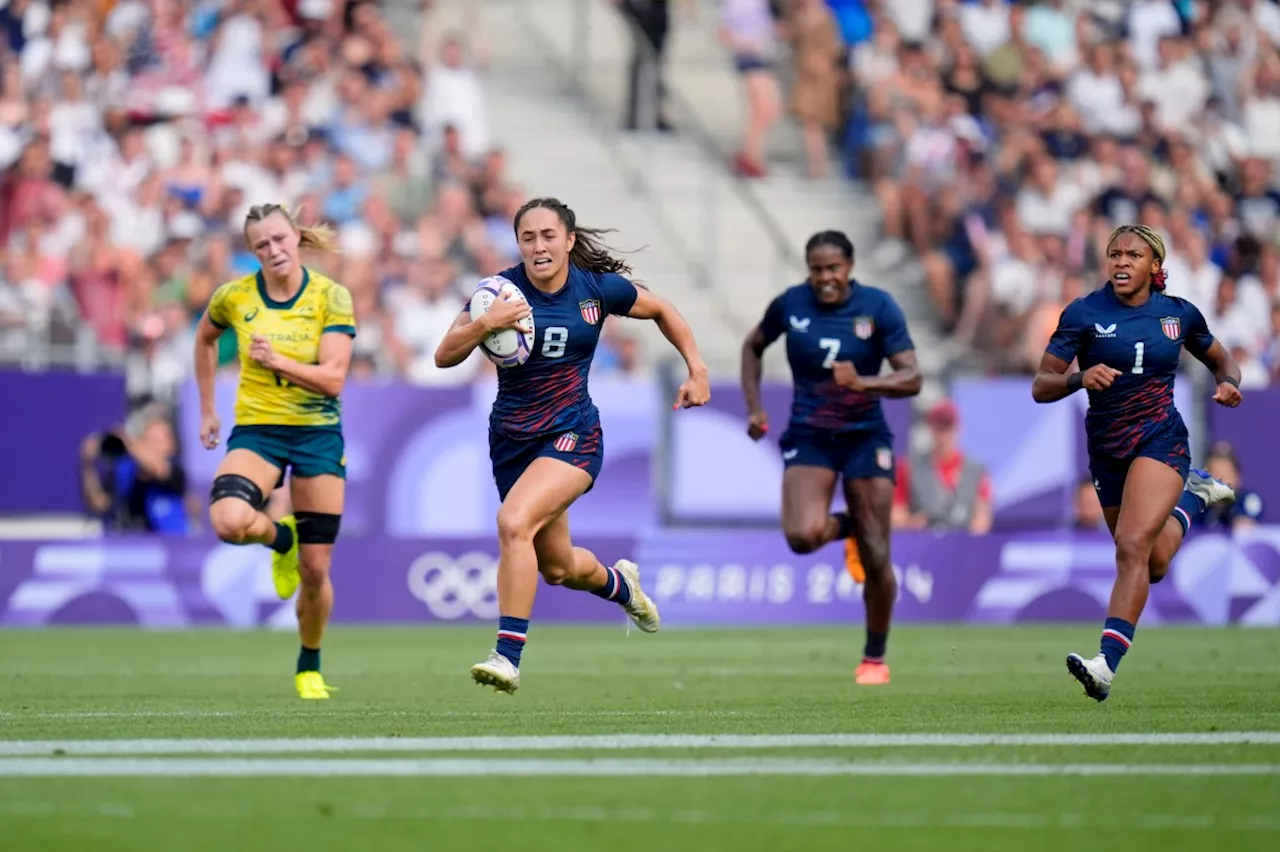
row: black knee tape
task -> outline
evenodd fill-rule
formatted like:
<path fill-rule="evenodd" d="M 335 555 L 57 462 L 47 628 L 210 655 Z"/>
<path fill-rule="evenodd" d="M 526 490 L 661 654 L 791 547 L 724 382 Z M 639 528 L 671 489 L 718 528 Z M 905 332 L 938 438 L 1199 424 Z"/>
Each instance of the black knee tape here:
<path fill-rule="evenodd" d="M 295 514 L 297 525 L 297 535 L 299 544 L 314 544 L 329 545 L 334 544 L 339 532 L 342 515 L 299 511 Z"/>
<path fill-rule="evenodd" d="M 267 499 L 258 486 L 251 480 L 246 477 L 236 474 L 225 474 L 214 478 L 210 494 L 210 503 L 226 498 L 233 498 L 247 501 L 255 510 L 260 510 L 265 506 Z"/>

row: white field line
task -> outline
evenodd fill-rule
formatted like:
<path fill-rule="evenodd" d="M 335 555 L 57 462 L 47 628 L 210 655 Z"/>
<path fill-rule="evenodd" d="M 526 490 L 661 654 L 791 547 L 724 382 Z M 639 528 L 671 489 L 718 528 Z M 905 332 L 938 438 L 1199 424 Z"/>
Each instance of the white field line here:
<path fill-rule="evenodd" d="M 34 741 L 0 741 L 0 756 L 27 756 L 63 753 L 70 755 L 287 754 L 315 754 L 360 752 L 597 751 L 648 749 L 729 749 L 955 747 L 1191 746 L 1280 745 L 1280 732 L 1250 732 L 1085 734 L 1079 733 L 1009 734 L 831 734 L 755 735 L 671 735 L 497 736 L 389 738 L 165 739 Z"/>
<path fill-rule="evenodd" d="M 1280 832 L 1280 818 L 1271 816 L 1224 817 L 1214 814 L 1121 812 L 1111 818 L 1101 814 L 992 812 L 968 811 L 961 813 L 839 810 L 759 811 L 665 810 L 639 807 L 607 808 L 593 806 L 488 808 L 464 805 L 441 808 L 371 804 L 337 805 L 330 815 L 333 819 L 455 822 L 494 821 L 519 822 L 770 825 L 803 828 L 844 827 L 880 828 L 1073 829 L 1103 830 Z M 72 802 L 64 800 L 0 802 L 0 818 L 21 819 L 111 818 L 116 819 L 189 816 L 225 820 L 250 820 L 264 811 L 245 805 L 228 807 L 224 804 L 176 812 L 167 806 L 138 805 L 121 802 Z"/>
<path fill-rule="evenodd" d="M 296 718 L 297 710 L 265 707 L 252 710 L 130 710 L 0 711 L 0 718 L 21 720 L 130 719 L 238 718 L 251 719 L 274 718 Z M 762 716 L 767 714 L 759 712 L 734 710 L 690 710 L 657 709 L 653 710 L 568 710 L 540 711 L 540 715 L 550 718 L 633 718 L 695 716 L 702 718 L 737 718 Z M 423 711 L 351 709 L 325 707 L 327 716 L 358 715 L 362 718 L 419 718 L 425 715 Z M 431 718 L 479 719 L 496 718 L 510 718 L 511 713 L 503 711 L 445 711 L 430 711 Z"/>
<path fill-rule="evenodd" d="M 1280 764 L 1118 764 L 864 763 L 795 759 L 760 760 L 742 759 L 689 760 L 467 759 L 349 759 L 207 758 L 160 760 L 145 758 L 0 758 L 0 777 L 439 777 L 631 777 L 821 776 L 922 777 L 1019 776 L 1044 777 L 1087 776 L 1280 776 Z"/>

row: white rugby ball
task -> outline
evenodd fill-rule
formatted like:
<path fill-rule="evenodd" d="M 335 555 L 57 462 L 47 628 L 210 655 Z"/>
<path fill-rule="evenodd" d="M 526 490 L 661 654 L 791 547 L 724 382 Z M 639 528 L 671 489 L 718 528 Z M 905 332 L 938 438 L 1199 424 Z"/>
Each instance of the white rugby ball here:
<path fill-rule="evenodd" d="M 517 366 L 526 362 L 531 354 L 535 337 L 535 328 L 532 314 L 521 321 L 519 329 L 505 329 L 488 334 L 480 345 L 485 355 L 499 367 L 506 368 Z M 512 282 L 500 276 L 493 276 L 480 281 L 470 300 L 470 314 L 473 321 L 486 313 L 501 294 L 508 293 L 515 299 L 521 302 L 527 301 L 521 290 Z"/>

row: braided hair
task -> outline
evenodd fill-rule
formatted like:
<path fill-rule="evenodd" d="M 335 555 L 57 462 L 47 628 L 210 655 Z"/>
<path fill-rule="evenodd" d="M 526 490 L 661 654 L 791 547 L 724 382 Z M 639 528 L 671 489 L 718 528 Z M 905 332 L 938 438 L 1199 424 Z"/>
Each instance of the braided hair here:
<path fill-rule="evenodd" d="M 556 198 L 542 197 L 532 199 L 523 205 L 516 214 L 512 223 L 518 238 L 520 222 L 527 213 L 536 208 L 545 208 L 554 212 L 570 234 L 575 234 L 575 243 L 569 254 L 569 263 L 590 272 L 601 273 L 630 274 L 632 270 L 626 262 L 615 256 L 601 238 L 616 229 L 601 229 L 585 227 L 578 224 L 573 210 Z"/>
<path fill-rule="evenodd" d="M 1167 255 L 1166 247 L 1163 238 L 1153 229 L 1146 225 L 1121 225 L 1112 231 L 1107 241 L 1107 247 L 1110 248 L 1117 238 L 1126 233 L 1132 233 L 1136 235 L 1149 245 L 1157 261 L 1161 266 L 1152 277 L 1151 284 L 1152 291 L 1163 292 L 1166 286 L 1167 272 L 1163 267 L 1163 263 Z"/>
<path fill-rule="evenodd" d="M 837 248 L 849 262 L 853 262 L 855 255 L 854 246 L 846 234 L 837 230 L 826 230 L 813 234 L 805 245 L 805 252 L 806 258 L 815 249 L 824 246 L 831 246 Z"/>

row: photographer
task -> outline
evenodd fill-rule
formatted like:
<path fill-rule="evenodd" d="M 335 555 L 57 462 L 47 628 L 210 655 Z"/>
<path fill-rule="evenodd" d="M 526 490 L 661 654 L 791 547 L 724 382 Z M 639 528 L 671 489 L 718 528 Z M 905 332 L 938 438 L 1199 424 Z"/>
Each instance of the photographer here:
<path fill-rule="evenodd" d="M 88 435 L 81 445 L 81 481 L 87 512 L 102 520 L 107 529 L 114 532 L 143 531 L 165 534 L 187 534 L 188 526 L 184 505 L 186 477 L 179 458 L 177 442 L 167 411 L 162 406 L 150 405 L 140 409 L 130 417 L 124 428 Z"/>

